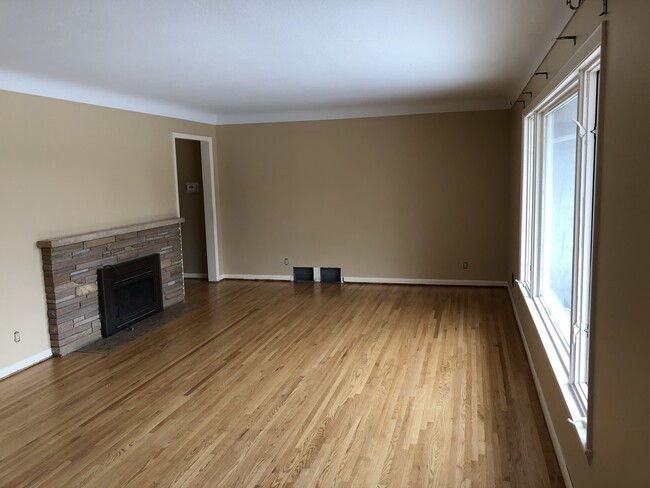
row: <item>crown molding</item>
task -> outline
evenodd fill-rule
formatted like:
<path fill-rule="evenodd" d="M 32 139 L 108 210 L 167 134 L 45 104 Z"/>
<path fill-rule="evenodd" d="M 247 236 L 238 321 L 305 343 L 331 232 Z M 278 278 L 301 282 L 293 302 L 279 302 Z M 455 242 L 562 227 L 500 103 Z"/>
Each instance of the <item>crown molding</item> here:
<path fill-rule="evenodd" d="M 392 102 L 342 106 L 327 108 L 290 111 L 274 111 L 238 114 L 219 114 L 202 111 L 166 102 L 128 95 L 83 85 L 4 70 L 0 70 L 0 90 L 20 93 L 152 115 L 174 118 L 213 125 L 234 125 L 264 123 L 330 120 L 427 114 L 440 113 L 497 110 L 509 108 L 506 101 L 492 98 L 467 100 L 447 100 Z"/>
<path fill-rule="evenodd" d="M 161 116 L 214 125 L 216 124 L 216 115 L 170 103 L 145 98 L 122 94 L 111 91 L 68 82 L 39 77 L 0 69 L 0 89 L 8 91 L 110 108 L 152 115 Z"/>

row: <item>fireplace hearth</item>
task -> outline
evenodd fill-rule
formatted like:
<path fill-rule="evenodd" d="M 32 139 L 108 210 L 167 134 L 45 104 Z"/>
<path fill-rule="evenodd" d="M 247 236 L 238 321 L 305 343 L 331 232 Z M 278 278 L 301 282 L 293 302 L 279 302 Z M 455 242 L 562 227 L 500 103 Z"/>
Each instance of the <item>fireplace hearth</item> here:
<path fill-rule="evenodd" d="M 163 310 L 163 300 L 161 282 L 160 257 L 158 253 L 113 265 L 109 265 L 98 269 L 99 294 L 100 300 L 101 332 L 103 337 L 108 337 L 122 329 L 129 327 L 143 319 Z"/>

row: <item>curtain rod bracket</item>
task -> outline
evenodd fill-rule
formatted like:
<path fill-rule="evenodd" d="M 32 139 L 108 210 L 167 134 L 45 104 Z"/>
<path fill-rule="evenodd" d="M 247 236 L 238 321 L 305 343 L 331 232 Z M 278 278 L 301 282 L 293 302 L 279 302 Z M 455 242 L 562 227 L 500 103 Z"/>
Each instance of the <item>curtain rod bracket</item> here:
<path fill-rule="evenodd" d="M 553 40 L 557 41 L 562 40 L 572 40 L 573 42 L 573 44 L 575 47 L 577 38 L 576 36 L 560 36 L 553 39 Z"/>
<path fill-rule="evenodd" d="M 521 95 L 528 95 L 532 98 L 533 97 L 533 93 L 530 91 L 525 91 L 521 93 L 523 94 Z"/>
<path fill-rule="evenodd" d="M 576 10 L 581 6 L 584 0 L 578 0 L 578 2 L 577 6 L 574 6 L 573 4 L 573 0 L 566 0 L 566 3 L 567 5 L 570 9 L 575 11 Z"/>
<path fill-rule="evenodd" d="M 513 107 L 518 103 L 522 103 L 523 105 L 523 107 L 524 109 L 526 105 L 524 100 L 517 100 L 513 102 L 510 102 L 511 107 Z"/>
<path fill-rule="evenodd" d="M 603 2 L 603 11 L 598 15 L 601 16 L 607 15 L 608 11 L 608 0 L 602 0 Z"/>
<path fill-rule="evenodd" d="M 536 72 L 532 75 L 534 76 L 539 75 L 544 75 L 546 80 L 548 80 L 548 72 Z"/>

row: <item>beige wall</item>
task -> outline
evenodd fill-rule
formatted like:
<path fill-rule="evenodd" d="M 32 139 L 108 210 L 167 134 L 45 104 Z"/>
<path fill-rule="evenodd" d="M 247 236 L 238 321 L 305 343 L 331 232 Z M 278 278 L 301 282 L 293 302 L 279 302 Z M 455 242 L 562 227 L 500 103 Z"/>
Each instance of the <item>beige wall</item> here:
<path fill-rule="evenodd" d="M 2 226 L 0 236 L 0 369 L 39 353 L 49 348 L 48 330 L 40 254 L 35 244 L 39 239 L 151 220 L 176 215 L 176 197 L 171 133 L 175 131 L 213 136 L 213 126 L 32 96 L 0 91 L 0 212 Z M 21 332 L 22 341 L 14 344 L 13 333 L 16 329 Z"/>
<path fill-rule="evenodd" d="M 650 3 L 645 0 L 621 0 L 609 3 L 604 69 L 604 86 L 600 105 L 605 120 L 599 130 L 603 145 L 599 161 L 599 211 L 594 299 L 595 309 L 592 319 L 592 330 L 594 370 L 590 383 L 590 393 L 593 397 L 593 462 L 587 463 L 572 427 L 566 421 L 568 415 L 536 331 L 519 291 L 515 292 L 517 307 L 543 390 L 571 477 L 576 488 L 643 487 L 650 486 L 650 451 L 646 445 L 650 436 L 650 381 L 648 377 L 650 370 L 650 284 L 647 279 L 650 274 L 650 192 L 647 187 L 650 182 L 650 141 L 647 118 L 650 111 L 650 66 L 647 61 L 650 38 Z M 578 35 L 580 41 L 599 24 L 602 1 L 587 0 L 564 31 L 565 35 Z M 513 112 L 513 168 L 510 179 L 516 184 L 512 200 L 515 210 L 519 206 L 520 110 Z M 553 74 L 573 51 L 563 46 L 551 53 L 541 66 Z M 517 234 L 513 231 L 510 246 L 510 268 L 516 269 L 518 257 Z M 510 229 L 518 229 L 518 213 L 511 215 Z M 536 92 L 543 84 L 542 80 L 536 80 Z"/>
<path fill-rule="evenodd" d="M 177 212 L 171 132 L 217 136 L 218 194 L 222 263 L 222 272 L 234 274 L 291 274 L 291 265 L 341 265 L 346 276 L 497 280 L 506 280 L 507 183 L 509 115 L 506 111 L 219 127 L 8 92 L 0 91 L 0 132 L 2 139 L 2 161 L 0 167 L 0 211 L 2 218 L 0 276 L 0 370 L 48 349 L 49 343 L 40 256 L 35 246 L 36 240 L 172 216 Z M 22 342 L 13 343 L 13 330 L 21 331 Z M 470 270 L 461 269 L 464 260 L 470 261 Z M 284 256 L 291 260 L 289 268 L 283 265 Z"/>
<path fill-rule="evenodd" d="M 207 259 L 204 203 L 204 187 L 202 179 L 201 143 L 195 140 L 177 139 L 175 141 L 177 167 L 180 214 L 185 220 L 182 227 L 183 264 L 185 273 L 208 274 Z M 199 183 L 199 191 L 195 193 L 188 193 L 185 186 L 189 182 Z"/>
<path fill-rule="evenodd" d="M 223 272 L 230 274 L 289 275 L 293 266 L 340 266 L 344 276 L 427 279 L 506 280 L 509 137 L 509 114 L 507 110 L 328 121 L 225 126 L 217 127 L 217 156 L 221 189 Z M 469 270 L 462 270 L 462 261 L 470 261 Z M 282 264 L 285 257 L 290 259 L 289 267 Z"/>

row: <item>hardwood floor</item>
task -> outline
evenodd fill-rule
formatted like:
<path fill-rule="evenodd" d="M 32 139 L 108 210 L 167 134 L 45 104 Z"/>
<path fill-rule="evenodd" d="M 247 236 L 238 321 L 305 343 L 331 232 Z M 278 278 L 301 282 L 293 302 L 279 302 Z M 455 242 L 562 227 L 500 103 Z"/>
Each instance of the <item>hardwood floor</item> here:
<path fill-rule="evenodd" d="M 0 382 L 0 487 L 237 486 L 464 487 L 564 487 L 505 288 L 363 285 L 332 285 L 229 281 L 216 284 L 187 281 L 187 301 L 201 305 L 197 309 L 106 356 L 74 353 L 62 359 L 52 359 Z"/>

